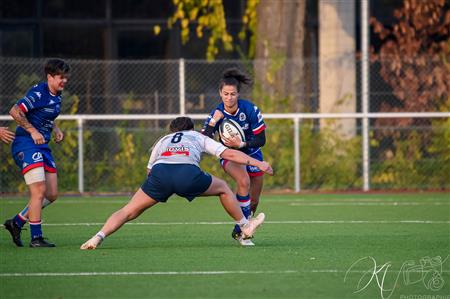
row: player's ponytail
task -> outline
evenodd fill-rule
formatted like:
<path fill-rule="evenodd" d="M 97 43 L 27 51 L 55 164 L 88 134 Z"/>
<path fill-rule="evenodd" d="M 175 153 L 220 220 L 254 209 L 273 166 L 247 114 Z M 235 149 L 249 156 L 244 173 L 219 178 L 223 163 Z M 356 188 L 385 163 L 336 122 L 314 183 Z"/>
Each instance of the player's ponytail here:
<path fill-rule="evenodd" d="M 240 91 L 240 87 L 241 83 L 246 84 L 246 85 L 251 84 L 252 81 L 250 77 L 236 68 L 230 68 L 226 70 L 225 70 L 219 85 L 219 90 L 222 90 L 223 86 L 228 85 L 236 86 L 238 92 Z"/>

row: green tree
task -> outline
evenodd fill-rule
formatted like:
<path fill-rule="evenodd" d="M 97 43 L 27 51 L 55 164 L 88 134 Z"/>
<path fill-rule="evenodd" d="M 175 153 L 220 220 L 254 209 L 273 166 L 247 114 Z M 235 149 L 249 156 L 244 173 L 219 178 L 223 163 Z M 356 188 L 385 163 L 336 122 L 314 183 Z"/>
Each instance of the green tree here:
<path fill-rule="evenodd" d="M 271 99 L 271 111 L 292 111 L 299 108 L 300 99 L 304 92 L 304 51 L 303 47 L 304 39 L 305 0 L 283 0 L 277 1 L 255 0 L 247 0 L 245 12 L 242 18 L 243 27 L 239 35 L 240 40 L 248 38 L 250 42 L 247 53 L 243 53 L 245 59 L 255 59 L 254 70 L 256 98 L 262 95 L 269 95 Z M 195 30 L 197 38 L 208 37 L 208 46 L 206 50 L 206 58 L 213 61 L 220 50 L 229 51 L 235 49 L 235 41 L 227 29 L 226 18 L 222 0 L 172 0 L 176 10 L 168 22 L 170 28 L 179 21 L 181 28 L 181 35 L 183 43 L 189 42 L 191 30 Z M 159 27 L 155 27 L 155 32 L 159 32 Z"/>

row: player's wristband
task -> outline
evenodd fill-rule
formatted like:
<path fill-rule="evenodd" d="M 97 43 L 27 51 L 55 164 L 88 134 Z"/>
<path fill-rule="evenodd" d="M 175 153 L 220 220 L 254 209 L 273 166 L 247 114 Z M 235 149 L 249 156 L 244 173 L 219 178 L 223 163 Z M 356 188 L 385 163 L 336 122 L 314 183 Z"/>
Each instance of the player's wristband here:
<path fill-rule="evenodd" d="M 246 143 L 242 141 L 241 142 L 239 146 L 239 148 L 242 148 L 246 146 Z"/>

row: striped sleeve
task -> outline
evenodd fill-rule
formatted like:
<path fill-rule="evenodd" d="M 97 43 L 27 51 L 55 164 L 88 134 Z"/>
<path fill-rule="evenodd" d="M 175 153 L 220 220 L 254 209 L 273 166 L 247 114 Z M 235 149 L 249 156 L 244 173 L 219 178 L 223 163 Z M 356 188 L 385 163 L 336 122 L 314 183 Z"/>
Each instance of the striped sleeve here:
<path fill-rule="evenodd" d="M 255 105 L 253 108 L 253 112 L 251 115 L 251 121 L 250 121 L 253 134 L 256 135 L 260 133 L 266 129 L 266 126 L 262 115 L 258 107 Z"/>
<path fill-rule="evenodd" d="M 23 98 L 17 101 L 17 105 L 22 112 L 26 113 L 36 108 L 39 106 L 40 98 L 41 98 L 41 94 L 37 88 L 35 87 L 31 88 Z"/>

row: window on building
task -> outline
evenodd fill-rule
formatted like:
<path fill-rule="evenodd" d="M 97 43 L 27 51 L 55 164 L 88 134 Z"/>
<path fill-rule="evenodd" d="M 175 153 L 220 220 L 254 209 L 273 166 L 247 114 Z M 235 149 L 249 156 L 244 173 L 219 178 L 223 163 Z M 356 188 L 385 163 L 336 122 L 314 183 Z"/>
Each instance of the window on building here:
<path fill-rule="evenodd" d="M 46 18 L 104 18 L 106 14 L 105 1 L 107 0 L 94 0 L 96 1 L 88 0 L 46 0 L 42 1 L 43 15 Z"/>
<path fill-rule="evenodd" d="M 94 58 L 99 59 L 103 58 L 104 52 L 104 31 L 102 27 L 98 26 L 90 26 L 54 25 L 47 24 L 43 28 L 43 55 L 48 57 L 52 56 L 76 58 Z"/>
<path fill-rule="evenodd" d="M 0 18 L 32 18 L 36 16 L 37 8 L 37 0 L 24 0 L 18 1 L 4 0 L 0 0 Z"/>
<path fill-rule="evenodd" d="M 127 1 L 119 0 L 112 0 L 112 18 L 139 19 L 167 19 L 172 13 L 174 8 L 172 2 L 168 0 L 154 0 L 150 1 L 146 0 L 131 0 Z"/>
<path fill-rule="evenodd" d="M 13 29 L 9 30 L 8 29 L 0 30 L 0 56 L 13 57 L 32 57 L 34 52 L 33 43 L 33 30 L 25 28 L 22 29 L 18 28 Z"/>
<path fill-rule="evenodd" d="M 118 51 L 118 59 L 161 59 L 166 58 L 166 46 L 168 43 L 168 32 L 163 30 L 158 36 L 154 36 L 151 26 L 149 26 L 148 30 L 144 28 L 142 29 L 131 29 L 119 31 L 117 35 Z"/>

